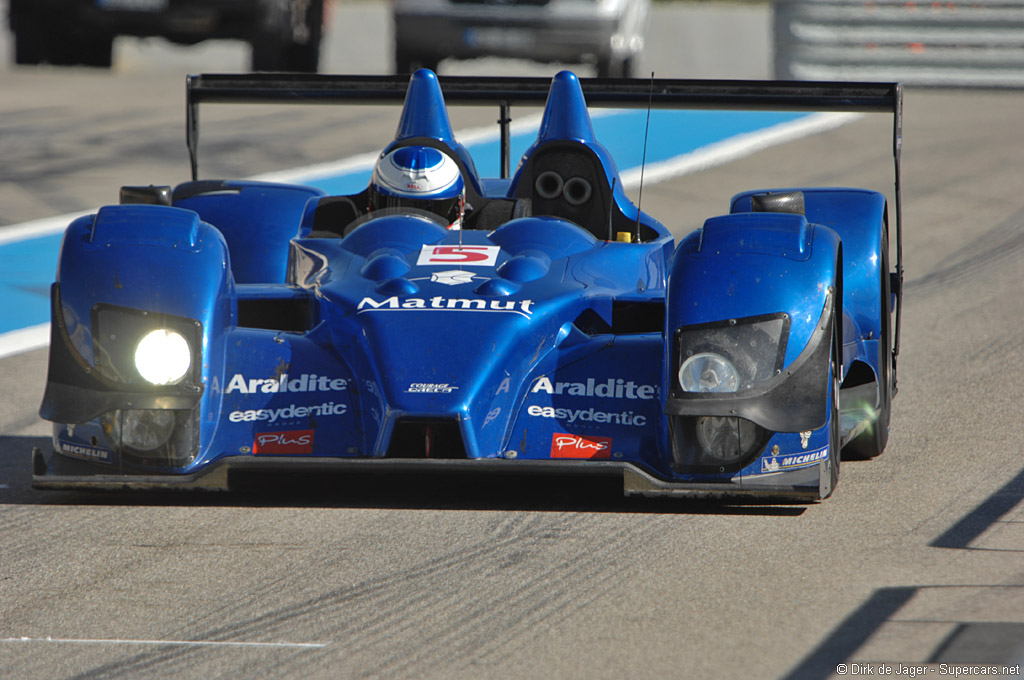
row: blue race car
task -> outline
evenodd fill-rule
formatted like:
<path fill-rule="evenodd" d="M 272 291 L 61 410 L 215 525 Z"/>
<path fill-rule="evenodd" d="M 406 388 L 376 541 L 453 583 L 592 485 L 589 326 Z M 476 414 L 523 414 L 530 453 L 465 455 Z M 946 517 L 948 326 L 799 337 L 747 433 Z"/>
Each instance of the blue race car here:
<path fill-rule="evenodd" d="M 667 228 L 628 200 L 613 160 L 594 135 L 587 106 L 813 109 L 887 111 L 893 114 L 898 259 L 900 96 L 899 85 L 656 80 L 586 80 L 564 71 L 550 81 L 534 78 L 444 78 L 422 69 L 407 80 L 395 77 L 252 75 L 190 77 L 188 88 L 188 142 L 196 178 L 199 104 L 212 101 L 398 102 L 405 97 L 395 138 L 384 150 L 369 186 L 357 195 L 331 196 L 310 187 L 249 181 L 194 180 L 175 187 L 123 187 L 120 203 L 74 221 L 65 234 L 52 295 L 52 337 L 42 417 L 53 422 L 53 451 L 34 451 L 34 487 L 45 489 L 229 488 L 235 471 L 554 472 L 619 476 L 626 494 L 824 499 L 836 488 L 841 456 L 878 456 L 887 442 L 898 352 L 901 263 L 890 272 L 887 200 L 877 192 L 848 188 L 791 188 L 743 192 L 733 197 L 728 214 L 711 218 L 676 244 Z M 502 177 L 482 178 L 449 124 L 447 103 L 498 103 L 502 133 Z M 512 105 L 545 103 L 538 137 L 512 174 L 508 172 L 508 113 Z"/>

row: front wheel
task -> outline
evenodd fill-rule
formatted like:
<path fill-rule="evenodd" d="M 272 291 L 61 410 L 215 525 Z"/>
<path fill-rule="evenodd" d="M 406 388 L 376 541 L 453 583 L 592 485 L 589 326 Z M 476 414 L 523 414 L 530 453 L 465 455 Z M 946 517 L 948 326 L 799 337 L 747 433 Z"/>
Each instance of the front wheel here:
<path fill-rule="evenodd" d="M 92 67 L 111 68 L 113 39 L 112 35 L 74 27 L 70 24 L 48 21 L 43 14 L 36 12 L 21 12 L 15 23 L 15 63 L 21 65 L 37 65 L 45 62 L 57 66 L 71 66 L 79 64 Z"/>
<path fill-rule="evenodd" d="M 884 230 L 881 242 L 880 284 L 881 336 L 879 340 L 878 404 L 874 419 L 869 428 L 860 434 L 847 445 L 846 450 L 848 457 L 863 460 L 874 458 L 881 454 L 887 445 L 891 416 L 891 403 L 893 394 L 891 370 L 893 359 L 891 320 L 891 300 L 887 233 Z"/>
<path fill-rule="evenodd" d="M 838 331 L 841 326 L 841 321 L 837 320 L 833 327 L 833 343 L 832 357 L 830 362 L 829 427 L 829 448 L 827 461 L 828 469 L 828 487 L 825 486 L 823 477 L 820 489 L 822 499 L 828 498 L 834 491 L 838 483 L 840 470 L 841 454 L 841 430 L 839 397 L 840 389 L 841 343 Z"/>

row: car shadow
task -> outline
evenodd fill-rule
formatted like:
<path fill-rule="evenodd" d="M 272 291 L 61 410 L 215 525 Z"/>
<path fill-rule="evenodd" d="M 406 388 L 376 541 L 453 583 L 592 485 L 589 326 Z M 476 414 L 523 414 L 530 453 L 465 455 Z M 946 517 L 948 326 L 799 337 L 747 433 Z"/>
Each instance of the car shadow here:
<path fill-rule="evenodd" d="M 0 505 L 93 505 L 374 508 L 391 509 L 498 511 L 628 513 L 722 515 L 801 516 L 807 508 L 802 504 L 771 504 L 703 499 L 623 497 L 621 478 L 588 476 L 504 474 L 500 475 L 466 472 L 442 474 L 379 473 L 255 474 L 233 477 L 231 492 L 184 490 L 133 492 L 32 490 L 31 458 L 33 449 L 52 445 L 48 437 L 0 436 Z"/>

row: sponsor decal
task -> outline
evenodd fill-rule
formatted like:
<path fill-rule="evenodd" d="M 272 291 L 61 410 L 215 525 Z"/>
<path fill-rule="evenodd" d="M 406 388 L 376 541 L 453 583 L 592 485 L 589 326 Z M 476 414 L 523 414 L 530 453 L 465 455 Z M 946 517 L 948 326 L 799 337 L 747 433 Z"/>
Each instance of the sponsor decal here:
<path fill-rule="evenodd" d="M 259 433 L 255 436 L 252 450 L 254 454 L 309 454 L 313 453 L 314 430 L 300 430 L 298 431 L 287 431 Z"/>
<path fill-rule="evenodd" d="M 500 246 L 472 245 L 424 245 L 421 250 L 417 262 L 417 266 L 432 265 L 453 265 L 494 267 L 500 250 Z"/>
<path fill-rule="evenodd" d="M 761 473 L 766 473 L 777 472 L 809 466 L 827 459 L 829 450 L 826 446 L 825 448 L 811 452 L 792 455 L 780 456 L 771 456 L 762 458 L 761 463 Z"/>
<path fill-rule="evenodd" d="M 455 390 L 459 389 L 458 387 L 447 383 L 412 383 L 406 391 L 408 393 L 450 393 Z"/>
<path fill-rule="evenodd" d="M 514 313 L 529 318 L 532 314 L 531 306 L 535 303 L 531 300 L 517 300 L 470 298 L 449 298 L 442 296 L 436 296 L 429 298 L 408 298 L 400 299 L 397 295 L 382 299 L 375 299 L 371 297 L 364 297 L 357 306 L 357 313 L 398 310 L 443 311 L 469 311 Z"/>
<path fill-rule="evenodd" d="M 236 373 L 229 382 L 225 390 L 225 394 L 237 391 L 244 394 L 290 392 L 298 393 L 315 392 L 343 391 L 347 389 L 347 379 L 341 378 L 332 378 L 315 374 L 302 374 L 292 379 L 288 374 L 282 374 L 279 378 L 247 379 L 241 374 Z"/>
<path fill-rule="evenodd" d="M 104 448 L 79 444 L 62 440 L 58 440 L 59 452 L 65 455 L 95 462 L 107 463 L 111 463 L 111 451 Z"/>
<path fill-rule="evenodd" d="M 452 286 L 465 284 L 474 282 L 474 273 L 460 270 L 447 270 L 449 271 L 435 272 L 430 275 L 430 282 Z"/>
<path fill-rule="evenodd" d="M 611 454 L 612 438 L 606 437 L 588 436 L 564 433 L 554 433 L 552 437 L 551 450 L 551 458 L 608 459 Z"/>
<path fill-rule="evenodd" d="M 501 407 L 496 407 L 488 412 L 485 418 L 483 423 L 483 427 L 487 426 L 491 423 L 498 418 L 502 411 Z"/>
<path fill-rule="evenodd" d="M 637 414 L 632 411 L 612 412 L 599 411 L 594 408 L 584 409 L 576 409 L 560 408 L 532 405 L 527 408 L 527 412 L 530 416 L 554 419 L 571 424 L 579 422 L 590 422 L 602 424 L 625 425 L 641 427 L 646 425 L 647 417 L 641 414 Z"/>
<path fill-rule="evenodd" d="M 378 397 L 381 397 L 377 384 L 369 380 L 365 380 L 364 385 L 368 394 Z"/>
<path fill-rule="evenodd" d="M 331 402 L 325 402 L 318 405 L 297 405 L 293 404 L 285 407 L 234 411 L 229 414 L 229 422 L 266 422 L 273 423 L 279 420 L 289 420 L 298 418 L 332 416 L 345 414 L 348 408 L 346 404 Z"/>
<path fill-rule="evenodd" d="M 656 398 L 658 393 L 658 387 L 654 385 L 644 385 L 618 378 L 612 378 L 599 382 L 593 378 L 588 379 L 584 382 L 553 382 L 546 376 L 541 376 L 534 383 L 531 389 L 531 393 L 541 393 L 587 397 L 601 397 L 605 398 L 650 400 Z"/>

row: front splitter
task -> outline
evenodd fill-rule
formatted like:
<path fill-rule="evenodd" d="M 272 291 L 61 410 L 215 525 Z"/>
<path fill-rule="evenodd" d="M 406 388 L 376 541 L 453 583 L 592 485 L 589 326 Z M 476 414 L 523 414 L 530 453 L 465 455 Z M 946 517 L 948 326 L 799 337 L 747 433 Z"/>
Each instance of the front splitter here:
<path fill-rule="evenodd" d="M 42 490 L 137 491 L 180 490 L 231 491 L 233 473 L 268 474 L 282 473 L 315 475 L 324 473 L 383 474 L 501 474 L 619 477 L 623 483 L 623 491 L 626 496 L 701 498 L 811 502 L 819 500 L 817 487 L 784 485 L 762 485 L 746 488 L 731 482 L 702 483 L 663 480 L 628 462 L 613 461 L 561 460 L 454 459 L 353 458 L 319 457 L 232 457 L 221 459 L 198 471 L 186 474 L 126 474 L 106 473 L 93 465 L 67 459 L 52 452 L 45 454 L 38 448 L 33 451 L 33 469 L 32 488 Z"/>

